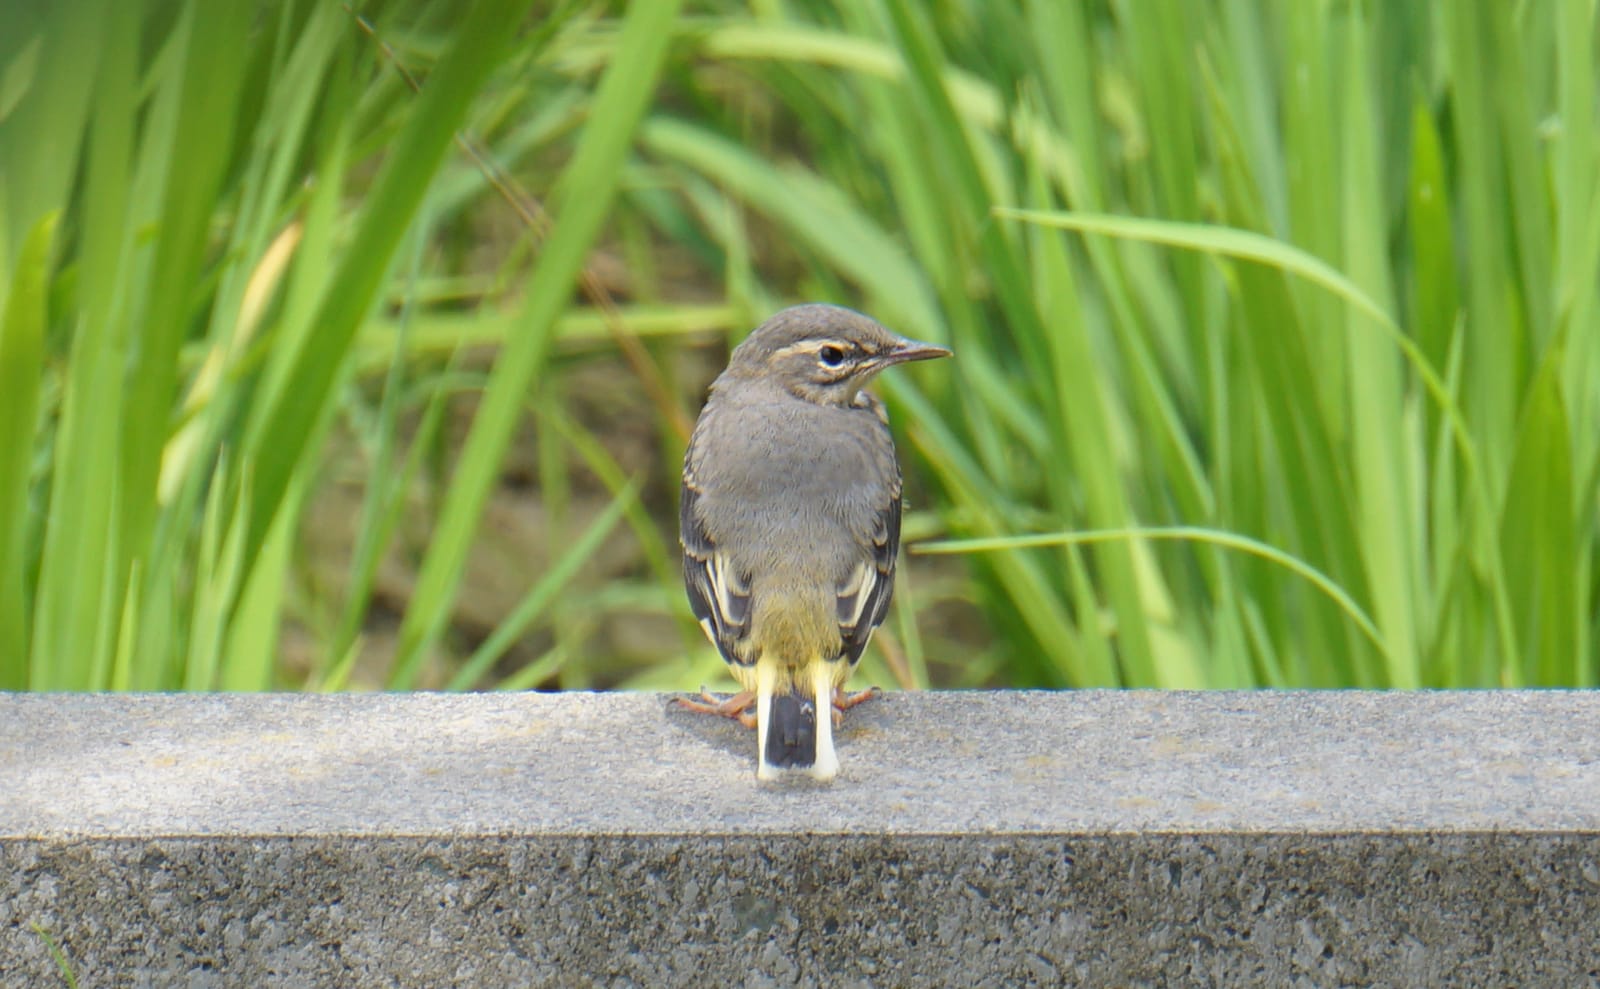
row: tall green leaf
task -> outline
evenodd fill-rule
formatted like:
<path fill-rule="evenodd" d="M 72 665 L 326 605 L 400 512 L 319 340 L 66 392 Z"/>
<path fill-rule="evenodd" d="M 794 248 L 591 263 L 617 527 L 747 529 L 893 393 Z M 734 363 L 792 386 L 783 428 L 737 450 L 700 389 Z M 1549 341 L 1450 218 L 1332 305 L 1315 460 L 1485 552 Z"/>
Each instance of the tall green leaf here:
<path fill-rule="evenodd" d="M 500 355 L 467 441 L 403 624 L 391 686 L 411 684 L 449 615 L 461 568 L 491 486 L 516 423 L 516 414 L 547 351 L 548 339 L 614 197 L 620 169 L 659 72 L 678 5 L 675 0 L 633 6 L 626 14 L 615 58 L 603 77 L 580 142 L 552 197 L 555 223 L 529 287 L 523 335 L 512 341 Z"/>
<path fill-rule="evenodd" d="M 261 411 L 247 439 L 255 469 L 247 556 L 255 554 L 282 502 L 292 474 L 305 462 L 305 451 L 328 418 L 334 383 L 361 322 L 371 309 L 394 254 L 477 91 L 504 58 L 527 2 L 523 0 L 479 0 L 462 20 L 458 32 L 412 108 L 372 188 L 350 246 L 331 282 L 337 289 L 326 294 L 311 322 L 317 328 L 316 343 L 299 351 L 291 372 L 292 392 L 279 395 L 274 405 Z"/>
<path fill-rule="evenodd" d="M 25 573 L 31 470 L 37 438 L 40 384 L 43 370 L 46 297 L 57 216 L 52 215 L 40 220 L 25 241 L 0 303 L 0 690 L 20 690 L 26 683 L 29 630 L 26 619 L 27 599 Z"/>

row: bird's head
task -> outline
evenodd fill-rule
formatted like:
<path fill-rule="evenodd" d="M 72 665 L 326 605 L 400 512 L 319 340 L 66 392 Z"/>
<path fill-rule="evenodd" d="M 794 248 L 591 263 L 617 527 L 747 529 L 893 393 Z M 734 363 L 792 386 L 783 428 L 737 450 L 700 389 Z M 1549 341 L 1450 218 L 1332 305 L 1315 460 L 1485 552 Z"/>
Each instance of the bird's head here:
<path fill-rule="evenodd" d="M 877 373 L 894 364 L 950 356 L 949 349 L 900 337 L 870 318 L 854 310 L 826 304 L 806 304 L 784 309 L 762 324 L 733 351 L 727 373 L 734 377 L 775 382 L 796 396 L 818 404 L 848 406 Z"/>

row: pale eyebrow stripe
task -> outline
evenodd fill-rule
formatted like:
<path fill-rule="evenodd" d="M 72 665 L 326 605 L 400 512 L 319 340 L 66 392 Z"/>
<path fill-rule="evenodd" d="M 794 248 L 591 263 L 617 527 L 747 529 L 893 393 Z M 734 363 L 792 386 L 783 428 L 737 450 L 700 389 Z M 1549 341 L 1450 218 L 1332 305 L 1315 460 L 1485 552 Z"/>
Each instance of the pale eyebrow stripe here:
<path fill-rule="evenodd" d="M 816 341 L 803 341 L 783 347 L 773 351 L 773 356 L 785 356 L 798 353 L 818 354 L 824 347 L 833 346 L 848 354 L 860 349 L 848 341 L 833 339 Z"/>

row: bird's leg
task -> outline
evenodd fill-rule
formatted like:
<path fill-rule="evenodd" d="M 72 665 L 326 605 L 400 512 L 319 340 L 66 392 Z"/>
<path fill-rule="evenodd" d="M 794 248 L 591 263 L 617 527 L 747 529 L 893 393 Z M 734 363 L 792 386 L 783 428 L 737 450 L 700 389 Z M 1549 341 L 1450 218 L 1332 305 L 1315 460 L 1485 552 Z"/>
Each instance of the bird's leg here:
<path fill-rule="evenodd" d="M 832 700 L 832 719 L 835 726 L 841 725 L 844 711 L 880 696 L 882 692 L 880 688 L 875 685 L 853 694 L 846 692 L 842 687 L 835 687 Z"/>
<path fill-rule="evenodd" d="M 731 718 L 737 720 L 747 728 L 755 728 L 757 724 L 756 716 L 748 710 L 757 699 L 753 691 L 741 691 L 723 698 L 702 686 L 699 701 L 683 697 L 673 698 L 674 702 L 681 707 L 694 712 Z"/>

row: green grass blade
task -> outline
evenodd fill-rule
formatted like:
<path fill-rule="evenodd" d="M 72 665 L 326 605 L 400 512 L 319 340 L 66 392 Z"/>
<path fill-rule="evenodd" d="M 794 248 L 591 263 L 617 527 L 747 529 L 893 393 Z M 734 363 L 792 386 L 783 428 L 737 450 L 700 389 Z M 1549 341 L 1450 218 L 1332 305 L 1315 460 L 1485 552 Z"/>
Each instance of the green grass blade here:
<path fill-rule="evenodd" d="M 463 451 L 460 468 L 448 494 L 404 622 L 390 685 L 398 687 L 411 683 L 448 618 L 464 559 L 523 401 L 548 350 L 549 337 L 614 197 L 621 166 L 655 84 L 678 5 L 676 0 L 663 0 L 628 10 L 615 57 L 599 87 L 588 123 L 553 195 L 555 223 L 529 287 L 523 334 L 501 353 Z"/>
<path fill-rule="evenodd" d="M 81 82 L 95 82 L 87 127 L 91 131 L 81 226 L 82 313 L 69 316 L 75 323 L 62 378 L 40 563 L 31 617 L 30 686 L 38 690 L 88 687 L 90 671 L 98 665 L 94 652 L 107 568 L 116 566 L 109 551 L 116 539 L 114 497 L 121 460 L 117 433 L 121 409 L 126 348 L 114 303 L 118 293 L 120 260 L 124 251 L 123 214 L 128 193 L 127 150 L 134 104 L 130 95 L 134 71 L 131 40 L 101 45 L 100 31 L 112 35 L 129 26 L 134 14 L 124 5 L 99 6 L 62 4 L 54 8 L 56 14 L 96 18 L 74 28 L 52 21 L 46 28 L 47 45 L 64 41 L 55 32 L 71 34 L 80 49 L 75 57 L 98 59 L 98 65 L 49 62 L 53 70 L 74 74 L 66 92 L 56 90 L 42 78 L 35 81 L 35 97 L 52 105 L 50 124 L 38 123 L 28 142 L 0 141 L 0 147 L 26 147 L 36 141 L 61 148 L 79 148 L 86 121 L 80 116 L 54 117 L 76 98 L 69 92 Z M 38 183 L 23 191 L 15 182 L 27 172 L 8 173 L 7 190 L 41 197 L 57 178 L 39 176 Z M 68 162 L 57 161 L 64 181 L 76 168 Z M 52 135 L 51 127 L 69 125 L 79 129 Z M 21 112 L 7 123 L 23 127 Z"/>
<path fill-rule="evenodd" d="M 1419 522 L 1413 515 L 1418 500 L 1408 483 L 1406 438 L 1396 425 L 1403 421 L 1402 366 L 1384 340 L 1365 330 L 1368 316 L 1351 309 L 1345 335 L 1350 438 L 1356 499 L 1361 521 L 1356 533 L 1373 605 L 1386 640 L 1386 685 L 1403 688 L 1421 686 L 1417 634 L 1423 544 Z M 1352 14 L 1347 33 L 1342 177 L 1344 263 L 1352 284 L 1361 285 L 1363 294 L 1388 311 L 1392 303 L 1392 289 L 1385 259 L 1385 231 L 1377 225 L 1378 215 L 1369 205 L 1379 199 L 1378 156 L 1372 139 L 1377 127 L 1373 116 L 1363 20 Z"/>
<path fill-rule="evenodd" d="M 40 384 L 44 369 L 44 334 L 52 248 L 57 219 L 53 214 L 39 221 L 23 244 L 14 273 L 0 272 L 0 279 L 10 276 L 0 304 L 0 690 L 20 690 L 26 685 L 29 632 L 26 620 L 25 544 L 29 527 L 31 474 L 39 420 Z"/>
<path fill-rule="evenodd" d="M 1234 550 L 1264 559 L 1300 576 L 1337 605 L 1381 653 L 1386 653 L 1386 642 L 1377 625 L 1353 597 L 1329 577 L 1313 566 L 1277 548 L 1247 536 L 1195 527 L 1142 527 L 1117 530 L 1106 530 L 999 537 L 988 539 L 950 540 L 919 544 L 913 551 L 922 554 L 984 553 L 1032 547 L 1086 545 L 1107 541 L 1175 540 L 1208 544 Z"/>
<path fill-rule="evenodd" d="M 106 11 L 117 6 L 104 0 L 69 0 L 44 5 L 10 4 L 18 9 L 0 14 L 0 29 L 17 32 L 0 44 L 1 59 L 14 41 L 22 44 L 4 66 L 7 108 L 0 118 L 0 197 L 0 262 L 16 257 L 20 246 L 45 212 L 64 207 L 75 176 L 88 118 L 91 114 L 103 53 L 113 24 Z"/>
<path fill-rule="evenodd" d="M 641 479 L 635 478 L 580 535 L 564 548 L 545 573 L 525 594 L 512 612 L 456 672 L 446 686 L 445 690 L 458 691 L 471 688 L 532 625 L 557 598 L 637 499 Z"/>
<path fill-rule="evenodd" d="M 1124 238 L 1257 262 L 1304 278 L 1332 292 L 1375 321 L 1381 327 L 1398 337 L 1400 331 L 1394 317 L 1345 275 L 1326 262 L 1297 247 L 1253 231 L 1212 225 L 1103 214 L 1053 212 L 995 207 L 995 216 L 1066 230 Z M 1431 366 L 1419 355 L 1413 359 L 1420 373 L 1433 372 Z"/>
<path fill-rule="evenodd" d="M 1516 279 L 1510 257 L 1515 242 L 1507 202 L 1505 144 L 1495 124 L 1497 95 L 1492 84 L 1496 47 L 1488 5 L 1441 3 L 1436 8 L 1444 54 L 1455 69 L 1451 74 L 1450 115 L 1456 149 L 1455 190 L 1463 237 L 1472 261 L 1471 277 L 1465 280 L 1468 322 L 1465 397 L 1473 434 L 1482 443 L 1484 467 L 1492 478 L 1501 479 L 1509 462 L 1522 386 L 1528 367 L 1527 329 L 1516 302 Z"/>
<path fill-rule="evenodd" d="M 1453 394 L 1415 342 L 1402 331 L 1391 315 L 1356 284 L 1328 264 L 1298 248 L 1248 230 L 1118 216 L 1059 213 L 996 208 L 995 215 L 1056 228 L 1133 239 L 1248 260 L 1303 277 L 1329 290 L 1368 317 L 1400 350 L 1450 424 L 1471 487 L 1482 511 L 1492 504 L 1484 471 L 1479 466 L 1479 443 Z M 1515 632 L 1504 585 L 1503 568 L 1492 558 L 1489 563 L 1497 636 L 1503 655 L 1515 655 Z M 1486 550 L 1491 557 L 1498 555 L 1498 545 L 1489 539 Z"/>
<path fill-rule="evenodd" d="M 301 350 L 290 374 L 295 388 L 266 413 L 250 450 L 255 469 L 255 484 L 251 499 L 252 523 L 246 550 L 253 556 L 280 506 L 293 473 L 304 461 L 314 433 L 327 418 L 335 381 L 361 322 L 373 304 L 393 256 L 477 91 L 508 50 L 513 25 L 519 22 L 527 0 L 480 0 L 465 17 L 450 49 L 431 74 L 368 197 L 361 223 L 332 282 L 338 290 L 328 292 L 311 323 L 317 327 L 316 345 Z"/>
<path fill-rule="evenodd" d="M 743 199 L 785 226 L 840 270 L 862 280 L 880 317 L 905 328 L 906 333 L 937 342 L 943 322 L 927 281 L 895 239 L 851 207 L 839 190 L 805 169 L 783 165 L 775 167 L 763 157 L 698 125 L 656 116 L 642 128 L 642 143 L 651 151 L 683 163 L 717 180 Z"/>
<path fill-rule="evenodd" d="M 1592 512 L 1594 494 L 1575 491 L 1568 423 L 1557 368 L 1548 361 L 1529 395 L 1514 452 L 1500 532 L 1506 575 L 1521 634 L 1518 653 L 1502 658 L 1501 681 L 1508 686 L 1555 686 L 1583 682 L 1577 647 L 1588 591 L 1579 577 L 1576 508 L 1586 499 Z"/>
<path fill-rule="evenodd" d="M 266 691 L 274 688 L 283 613 L 282 603 L 294 546 L 294 528 L 289 522 L 299 514 L 295 511 L 281 516 L 270 529 L 256 556 L 244 561 L 235 605 L 222 632 L 221 645 L 222 663 L 218 671 L 217 688 L 226 691 Z M 303 498 L 299 482 L 291 482 L 286 504 L 296 508 Z M 237 516 L 228 539 L 232 541 L 240 537 Z"/>
<path fill-rule="evenodd" d="M 69 989 L 78 989 L 78 983 L 74 972 L 65 954 L 56 941 L 41 924 L 35 922 L 29 924 L 34 932 L 45 944 L 56 967 L 58 972 Z"/>

